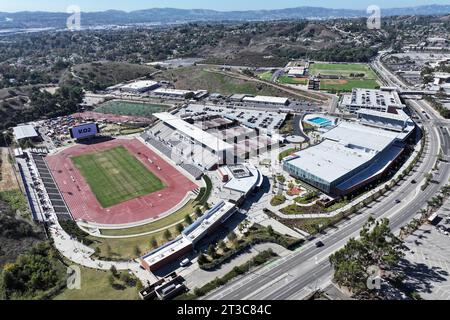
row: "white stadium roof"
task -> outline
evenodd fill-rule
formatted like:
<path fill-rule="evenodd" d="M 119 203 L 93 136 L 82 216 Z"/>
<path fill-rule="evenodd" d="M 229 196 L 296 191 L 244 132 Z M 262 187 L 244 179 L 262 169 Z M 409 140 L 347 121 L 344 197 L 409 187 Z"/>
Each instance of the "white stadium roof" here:
<path fill-rule="evenodd" d="M 158 113 L 154 114 L 155 117 L 171 126 L 183 134 L 187 136 L 192 138 L 200 143 L 217 152 L 234 148 L 231 144 L 225 142 L 213 135 L 209 133 L 204 131 L 198 127 L 194 125 L 190 124 L 183 120 L 169 113 L 165 112 L 166 113 Z"/>
<path fill-rule="evenodd" d="M 33 138 L 38 136 L 38 134 L 35 129 L 32 125 L 23 125 L 13 128 L 13 132 L 16 139 L 17 140 L 19 140 L 27 138 Z"/>

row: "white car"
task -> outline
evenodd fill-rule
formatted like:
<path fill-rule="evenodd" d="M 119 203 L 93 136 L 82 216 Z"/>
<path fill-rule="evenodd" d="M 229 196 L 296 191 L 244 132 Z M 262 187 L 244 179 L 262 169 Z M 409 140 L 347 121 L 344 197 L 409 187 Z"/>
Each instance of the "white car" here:
<path fill-rule="evenodd" d="M 183 268 L 189 265 L 190 261 L 190 260 L 186 258 L 187 259 L 182 260 L 180 264 L 180 267 L 184 267 Z"/>

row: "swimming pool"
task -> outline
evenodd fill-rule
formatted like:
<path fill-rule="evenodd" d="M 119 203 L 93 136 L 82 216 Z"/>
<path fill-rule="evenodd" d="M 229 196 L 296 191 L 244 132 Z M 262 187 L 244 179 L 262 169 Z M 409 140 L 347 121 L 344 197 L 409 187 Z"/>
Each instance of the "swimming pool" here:
<path fill-rule="evenodd" d="M 309 119 L 308 121 L 315 124 L 319 126 L 328 126 L 332 125 L 332 122 L 329 120 L 324 118 L 318 117 L 314 117 L 316 118 Z"/>

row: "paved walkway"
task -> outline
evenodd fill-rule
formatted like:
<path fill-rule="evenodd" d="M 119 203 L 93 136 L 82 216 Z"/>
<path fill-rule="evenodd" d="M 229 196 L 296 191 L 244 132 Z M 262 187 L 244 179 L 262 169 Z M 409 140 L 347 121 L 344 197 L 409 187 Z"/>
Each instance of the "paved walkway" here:
<path fill-rule="evenodd" d="M 158 280 L 157 278 L 149 272 L 140 268 L 140 264 L 136 261 L 116 262 L 97 260 L 91 257 L 95 251 L 91 248 L 82 244 L 68 235 L 59 224 L 55 218 L 53 224 L 50 228 L 51 235 L 54 240 L 54 245 L 61 254 L 68 259 L 76 264 L 90 268 L 102 270 L 109 270 L 114 265 L 117 270 L 130 270 L 144 285 L 148 282 L 152 283 Z"/>

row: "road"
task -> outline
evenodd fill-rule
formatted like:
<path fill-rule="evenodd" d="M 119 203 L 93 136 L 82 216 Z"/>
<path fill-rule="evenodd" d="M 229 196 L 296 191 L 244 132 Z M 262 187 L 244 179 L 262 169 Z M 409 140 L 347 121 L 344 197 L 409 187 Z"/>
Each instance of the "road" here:
<path fill-rule="evenodd" d="M 422 162 L 418 166 L 402 183 L 387 194 L 383 200 L 375 203 L 350 219 L 342 221 L 338 226 L 317 238 L 326 245 L 321 248 L 317 248 L 314 243 L 309 243 L 298 250 L 254 272 L 243 276 L 216 290 L 204 298 L 210 300 L 243 300 L 247 299 L 262 300 L 278 300 L 301 299 L 318 288 L 328 284 L 332 276 L 332 268 L 329 262 L 329 256 L 344 246 L 350 238 L 358 236 L 362 227 L 370 215 L 377 219 L 389 218 L 392 230 L 397 231 L 415 217 L 426 204 L 440 189 L 444 185 L 448 183 L 450 176 L 450 162 L 441 163 L 439 170 L 434 176 L 434 180 L 440 182 L 430 184 L 424 192 L 420 190 L 421 183 L 413 184 L 413 180 L 422 182 L 426 173 L 430 173 L 436 162 L 438 153 L 441 148 L 446 159 L 450 159 L 450 152 L 448 140 L 448 134 L 444 126 L 448 127 L 448 122 L 441 119 L 432 111 L 426 102 L 407 101 L 413 108 L 418 109 L 429 138 L 425 155 Z M 422 107 L 430 115 L 428 120 L 420 111 Z M 402 200 L 401 204 L 395 204 L 396 199 Z"/>

